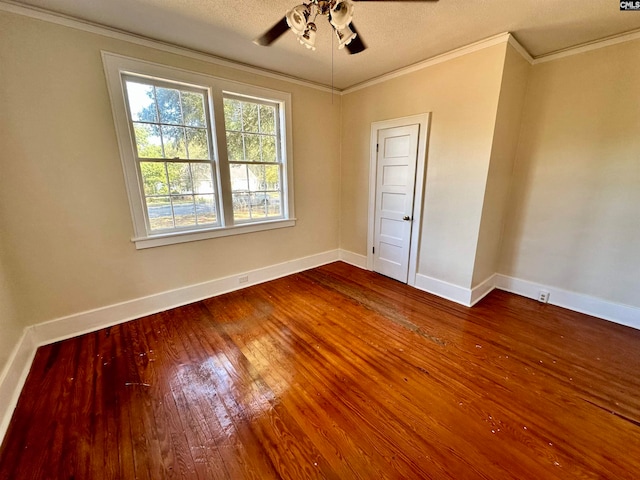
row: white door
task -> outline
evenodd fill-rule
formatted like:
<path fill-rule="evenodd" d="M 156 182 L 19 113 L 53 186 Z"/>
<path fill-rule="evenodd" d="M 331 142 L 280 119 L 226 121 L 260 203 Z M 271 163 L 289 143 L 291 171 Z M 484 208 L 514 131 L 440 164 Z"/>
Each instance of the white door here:
<path fill-rule="evenodd" d="M 377 149 L 375 207 L 374 227 L 373 270 L 407 284 L 413 213 L 413 203 L 415 186 L 418 146 L 419 124 L 378 130 Z"/>

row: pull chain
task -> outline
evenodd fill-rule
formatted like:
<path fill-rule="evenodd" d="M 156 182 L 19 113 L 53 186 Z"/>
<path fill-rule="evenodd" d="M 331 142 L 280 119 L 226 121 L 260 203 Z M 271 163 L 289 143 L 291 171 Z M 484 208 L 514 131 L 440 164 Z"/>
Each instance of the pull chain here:
<path fill-rule="evenodd" d="M 331 96 L 332 104 L 333 106 L 334 96 L 334 35 L 331 35 L 331 88 Z"/>

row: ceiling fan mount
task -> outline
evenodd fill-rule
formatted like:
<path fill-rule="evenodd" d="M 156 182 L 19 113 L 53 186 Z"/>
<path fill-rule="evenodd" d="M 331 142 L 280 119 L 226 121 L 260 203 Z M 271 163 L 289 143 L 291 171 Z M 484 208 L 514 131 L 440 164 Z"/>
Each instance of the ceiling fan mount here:
<path fill-rule="evenodd" d="M 338 49 L 346 48 L 349 54 L 358 54 L 367 48 L 352 22 L 354 10 L 354 2 L 379 1 L 404 1 L 427 2 L 435 2 L 439 0 L 309 0 L 309 2 L 298 5 L 286 12 L 285 16 L 261 36 L 253 40 L 256 45 L 269 46 L 284 34 L 289 29 L 297 36 L 300 43 L 309 49 L 315 50 L 315 41 L 317 29 L 316 21 L 319 16 L 325 16 L 338 39 Z"/>

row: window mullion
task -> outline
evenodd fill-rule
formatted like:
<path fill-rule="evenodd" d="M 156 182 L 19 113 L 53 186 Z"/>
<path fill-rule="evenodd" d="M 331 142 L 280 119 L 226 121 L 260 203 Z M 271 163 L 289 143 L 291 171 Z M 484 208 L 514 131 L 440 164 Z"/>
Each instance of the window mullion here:
<path fill-rule="evenodd" d="M 219 182 L 220 189 L 219 196 L 221 208 L 221 212 L 224 226 L 234 226 L 231 188 L 230 169 L 226 139 L 223 97 L 222 89 L 213 88 L 211 95 L 214 122 L 212 126 L 212 133 L 216 138 L 216 144 L 218 152 L 218 160 Z"/>
<path fill-rule="evenodd" d="M 169 176 L 168 168 L 168 164 L 169 163 L 165 162 L 164 167 L 166 178 L 168 194 L 169 202 L 171 210 L 171 216 L 173 224 L 173 228 L 175 228 L 176 224 L 174 211 L 173 204 L 173 200 L 171 192 L 171 180 Z"/>

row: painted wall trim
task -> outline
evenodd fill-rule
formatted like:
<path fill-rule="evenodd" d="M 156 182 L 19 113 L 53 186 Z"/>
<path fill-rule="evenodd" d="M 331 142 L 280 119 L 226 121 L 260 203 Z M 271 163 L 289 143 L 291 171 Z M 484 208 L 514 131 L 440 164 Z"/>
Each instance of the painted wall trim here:
<path fill-rule="evenodd" d="M 457 285 L 453 284 L 422 274 L 416 274 L 416 281 L 414 287 L 424 291 L 465 306 L 470 306 L 471 290 Z"/>
<path fill-rule="evenodd" d="M 491 46 L 508 41 L 513 36 L 509 33 L 502 33 L 459 48 L 403 68 L 388 73 L 342 90 L 306 80 L 250 65 L 237 62 L 185 47 L 179 46 L 126 31 L 51 11 L 42 8 L 20 4 L 9 0 L 0 0 L 0 11 L 16 14 L 99 35 L 148 47 L 210 63 L 243 71 L 316 89 L 325 92 L 342 95 L 416 71 Z M 518 52 L 526 51 L 514 38 Z"/>
<path fill-rule="evenodd" d="M 42 8 L 20 4 L 6 0 L 0 0 L 0 11 L 16 14 L 83 31 L 147 47 L 213 64 L 238 70 L 311 88 L 325 92 L 337 94 L 339 90 L 317 83 L 254 66 L 237 62 L 189 48 L 176 45 L 118 29 L 47 10 Z"/>
<path fill-rule="evenodd" d="M 529 53 L 517 40 L 511 33 L 508 38 L 508 42 L 526 61 L 530 64 L 534 64 L 534 59 Z"/>
<path fill-rule="evenodd" d="M 11 417 L 17 403 L 20 393 L 25 382 L 35 355 L 37 348 L 33 334 L 33 330 L 27 326 L 13 350 L 3 370 L 0 374 L 0 443 L 1 443 L 8 428 Z"/>
<path fill-rule="evenodd" d="M 539 291 L 544 290 L 549 292 L 549 303 L 555 305 L 633 328 L 640 329 L 640 308 L 616 303 L 610 301 L 587 295 L 508 276 L 497 273 L 495 280 L 495 286 L 499 289 L 537 300 Z"/>
<path fill-rule="evenodd" d="M 475 287 L 470 289 L 421 274 L 417 274 L 415 288 L 419 289 L 454 302 L 464 306 L 471 307 L 481 300 L 495 288 L 495 273 Z"/>
<path fill-rule="evenodd" d="M 190 303 L 313 268 L 339 260 L 340 252 L 336 249 L 270 266 L 164 292 L 59 318 L 28 327 L 24 331 L 0 376 L 0 444 L 3 439 L 38 347 L 83 334 Z M 248 282 L 239 284 L 239 276 L 248 276 Z M 357 254 L 350 254 L 349 258 L 357 260 Z"/>
<path fill-rule="evenodd" d="M 591 296 L 500 274 L 494 274 L 472 289 L 462 287 L 431 277 L 421 274 L 417 274 L 415 287 L 419 289 L 465 306 L 474 306 L 494 289 L 498 289 L 536 300 L 541 289 L 550 292 L 549 303 L 558 306 L 640 330 L 640 308 L 617 303 Z"/>
<path fill-rule="evenodd" d="M 37 346 L 45 345 L 141 317 L 240 289 L 327 264 L 339 260 L 339 254 L 337 249 L 261 268 L 168 291 L 52 320 L 32 326 Z M 247 276 L 248 281 L 240 284 L 238 279 L 242 276 Z"/>
<path fill-rule="evenodd" d="M 342 90 L 342 94 L 348 94 L 402 76 L 460 57 L 495 45 L 508 42 L 511 34 L 506 32 L 479 41 L 436 56 L 408 66 L 382 75 Z"/>
<path fill-rule="evenodd" d="M 210 54 L 143 36 L 36 7 L 17 3 L 10 0 L 0 0 L 0 11 L 16 14 L 136 44 L 214 64 L 304 86 L 325 92 L 343 95 L 417 71 L 503 42 L 508 42 L 530 63 L 535 65 L 629 41 L 640 39 L 640 30 L 635 30 L 586 43 L 548 54 L 532 57 L 510 32 L 502 33 L 436 56 L 349 87 L 342 90 L 284 74 L 215 56 Z"/>
<path fill-rule="evenodd" d="M 481 300 L 492 291 L 496 288 L 495 283 L 496 278 L 496 274 L 493 274 L 478 285 L 470 290 L 469 297 L 469 306 L 473 306 Z"/>
<path fill-rule="evenodd" d="M 552 53 L 538 56 L 533 59 L 533 65 L 544 63 L 571 56 L 599 49 L 626 42 L 640 39 L 640 29 L 624 33 L 589 42 Z"/>
<path fill-rule="evenodd" d="M 339 259 L 344 262 L 356 267 L 367 270 L 367 256 L 359 254 L 347 250 L 339 249 Z"/>

